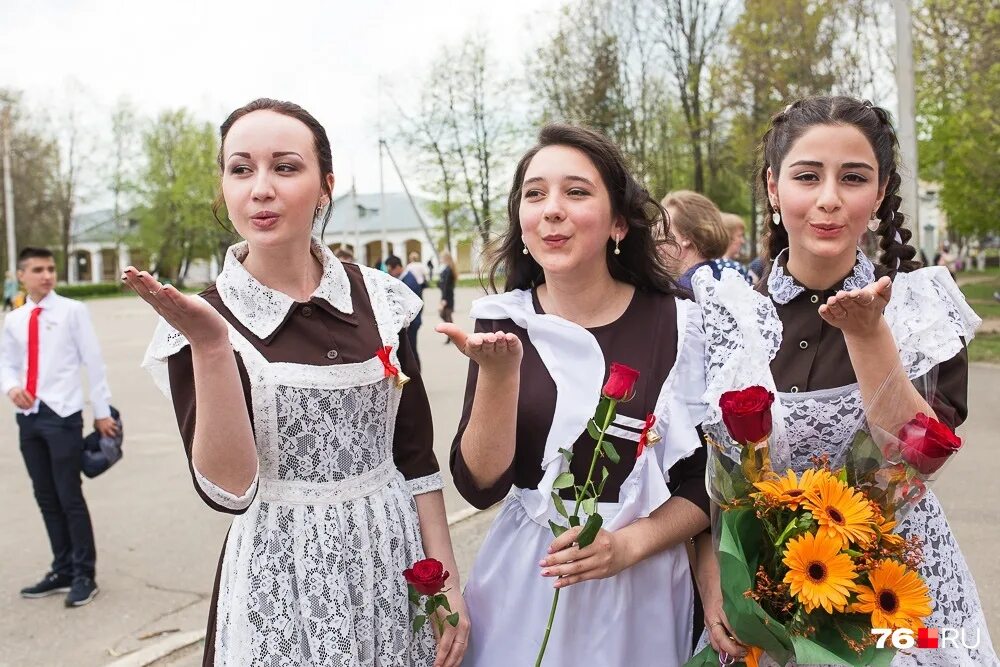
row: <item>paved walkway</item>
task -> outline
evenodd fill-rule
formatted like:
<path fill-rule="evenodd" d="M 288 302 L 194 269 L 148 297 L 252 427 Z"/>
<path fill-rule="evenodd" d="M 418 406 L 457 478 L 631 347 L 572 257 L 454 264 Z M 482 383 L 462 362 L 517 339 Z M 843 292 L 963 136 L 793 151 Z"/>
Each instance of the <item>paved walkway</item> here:
<path fill-rule="evenodd" d="M 217 558 L 230 519 L 204 508 L 191 486 L 171 408 L 138 365 L 155 323 L 153 315 L 134 297 L 89 301 L 105 355 L 115 405 L 124 412 L 127 454 L 121 463 L 102 477 L 85 483 L 99 548 L 98 579 L 103 591 L 93 604 L 76 610 L 65 610 L 60 597 L 29 601 L 18 598 L 17 589 L 43 575 L 50 558 L 47 541 L 18 449 L 12 410 L 0 407 L 0 477 L 0 667 L 95 667 L 107 665 L 180 633 L 203 630 Z M 947 470 L 937 487 L 976 577 L 994 633 L 1000 633 L 1000 562 L 994 554 L 1000 541 L 1000 490 L 996 450 L 1000 419 L 1000 367 L 979 366 L 972 368 L 972 418 L 963 432 L 969 447 Z M 427 309 L 420 344 L 435 421 L 435 449 L 445 469 L 451 438 L 458 421 L 467 366 L 462 357 L 431 330 L 438 320 L 433 307 Z M 454 534 L 463 572 L 467 571 L 489 522 L 489 515 L 479 515 L 457 525 Z M 454 491 L 446 472 L 446 502 L 452 517 L 467 516 L 469 508 Z M 200 665 L 196 655 L 182 652 L 156 664 Z M 459 289 L 458 312 L 466 312 L 476 290 Z M 438 294 L 427 291 L 429 304 Z"/>

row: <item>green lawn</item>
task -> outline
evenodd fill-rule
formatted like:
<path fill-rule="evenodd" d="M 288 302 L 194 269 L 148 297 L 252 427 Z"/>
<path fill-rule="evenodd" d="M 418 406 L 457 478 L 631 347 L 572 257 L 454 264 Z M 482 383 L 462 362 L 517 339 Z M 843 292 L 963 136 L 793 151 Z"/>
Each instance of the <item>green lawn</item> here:
<path fill-rule="evenodd" d="M 964 272 L 959 276 L 964 280 L 974 280 L 974 282 L 964 284 L 961 289 L 972 307 L 983 319 L 1000 318 L 1000 303 L 993 298 L 993 294 L 1000 291 L 1000 269 L 991 269 L 981 272 Z"/>
<path fill-rule="evenodd" d="M 1000 334 L 984 334 L 976 336 L 969 346 L 969 353 L 970 361 L 986 362 L 1000 364 Z"/>

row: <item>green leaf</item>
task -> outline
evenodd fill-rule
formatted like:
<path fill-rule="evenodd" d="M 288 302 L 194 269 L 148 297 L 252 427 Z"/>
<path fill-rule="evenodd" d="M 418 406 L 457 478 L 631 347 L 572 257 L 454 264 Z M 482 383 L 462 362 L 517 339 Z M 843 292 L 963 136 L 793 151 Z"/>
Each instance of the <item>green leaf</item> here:
<path fill-rule="evenodd" d="M 429 616 L 433 614 L 437 610 L 438 603 L 434 595 L 427 598 L 424 604 L 424 609 L 425 613 Z"/>
<path fill-rule="evenodd" d="M 564 472 L 559 474 L 553 483 L 553 489 L 564 489 L 573 486 L 575 479 L 574 475 L 569 472 Z"/>
<path fill-rule="evenodd" d="M 602 444 L 602 448 L 606 456 L 615 464 L 619 463 L 620 458 L 614 446 L 609 441 L 604 441 Z"/>
<path fill-rule="evenodd" d="M 556 523 L 549 519 L 549 525 L 552 532 L 555 537 L 559 537 L 569 529 Z"/>
<path fill-rule="evenodd" d="M 606 397 L 602 397 L 598 404 L 595 415 L 594 420 L 596 424 L 600 429 L 607 422 L 609 424 L 614 421 L 616 414 L 616 402 Z"/>
<path fill-rule="evenodd" d="M 426 622 L 427 617 L 423 615 L 418 615 L 414 617 L 412 624 L 414 634 L 418 633 L 422 628 Z"/>
<path fill-rule="evenodd" d="M 577 539 L 580 548 L 584 548 L 592 544 L 598 533 L 603 523 L 603 519 L 600 514 L 593 513 L 588 516 L 587 521 Z"/>
<path fill-rule="evenodd" d="M 609 476 L 609 472 L 606 467 L 602 467 L 602 474 L 600 482 L 597 489 L 596 496 L 599 497 L 603 494 L 604 487 L 607 480 Z"/>
<path fill-rule="evenodd" d="M 446 617 L 447 622 L 453 627 L 457 627 L 459 620 L 459 614 L 456 612 Z"/>
<path fill-rule="evenodd" d="M 448 599 L 445 595 L 438 595 L 438 606 L 443 607 L 450 612 L 452 611 Z"/>
<path fill-rule="evenodd" d="M 593 420 L 589 420 L 587 424 L 587 431 L 591 438 L 596 442 L 601 439 L 601 435 L 600 428 Z"/>
<path fill-rule="evenodd" d="M 420 606 L 420 595 L 412 585 L 408 583 L 408 597 L 410 602 L 415 605 Z"/>
<path fill-rule="evenodd" d="M 581 508 L 584 513 L 588 515 L 592 515 L 596 512 L 597 502 L 596 498 L 591 497 L 583 500 L 581 504 Z"/>
<path fill-rule="evenodd" d="M 565 448 L 559 448 L 558 451 L 564 458 L 568 463 L 572 461 L 573 455 L 572 451 Z"/>
<path fill-rule="evenodd" d="M 562 499 L 557 492 L 552 492 L 551 497 L 552 497 L 554 506 L 557 512 L 562 516 L 568 518 L 569 516 L 564 503 Z"/>
<path fill-rule="evenodd" d="M 578 527 L 580 524 L 580 520 L 578 515 L 573 515 L 569 517 L 568 517 L 571 527 Z"/>

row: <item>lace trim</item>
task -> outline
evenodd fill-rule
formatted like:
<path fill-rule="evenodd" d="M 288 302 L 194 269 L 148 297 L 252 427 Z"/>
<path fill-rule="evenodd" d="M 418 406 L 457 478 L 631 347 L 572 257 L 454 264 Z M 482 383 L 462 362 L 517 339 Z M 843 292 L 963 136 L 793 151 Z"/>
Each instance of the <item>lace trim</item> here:
<path fill-rule="evenodd" d="M 223 269 L 215 282 L 222 300 L 239 321 L 258 337 L 264 339 L 271 335 L 284 320 L 295 301 L 292 297 L 263 285 L 246 270 L 242 263 L 248 255 L 248 244 L 244 241 L 230 247 L 227 252 Z M 311 298 L 322 298 L 340 311 L 347 314 L 353 313 L 350 283 L 342 263 L 314 237 L 311 242 L 311 253 L 323 264 L 323 275 Z"/>
<path fill-rule="evenodd" d="M 784 270 L 784 265 L 780 260 L 787 255 L 788 250 L 786 247 L 773 262 L 771 272 L 768 278 L 768 290 L 771 297 L 776 303 L 785 305 L 804 292 L 806 288 L 797 283 L 794 278 Z M 847 290 L 861 289 L 875 280 L 874 265 L 859 248 L 856 255 L 856 261 L 852 274 L 843 280 L 842 289 Z"/>
<path fill-rule="evenodd" d="M 436 472 L 422 477 L 407 480 L 407 484 L 412 495 L 419 495 L 443 489 L 444 484 L 442 476 L 440 472 Z"/>
<path fill-rule="evenodd" d="M 215 484 L 203 475 L 192 465 L 198 485 L 212 501 L 223 507 L 234 510 L 242 510 L 247 508 L 253 500 L 259 483 L 259 472 L 255 477 L 245 493 L 239 496 L 228 492 Z"/>
<path fill-rule="evenodd" d="M 300 479 L 263 479 L 260 483 L 260 492 L 261 500 L 286 504 L 315 505 L 338 503 L 363 498 L 383 488 L 399 473 L 391 459 L 387 459 L 375 468 L 364 473 L 333 481 L 321 482 L 313 482 Z"/>

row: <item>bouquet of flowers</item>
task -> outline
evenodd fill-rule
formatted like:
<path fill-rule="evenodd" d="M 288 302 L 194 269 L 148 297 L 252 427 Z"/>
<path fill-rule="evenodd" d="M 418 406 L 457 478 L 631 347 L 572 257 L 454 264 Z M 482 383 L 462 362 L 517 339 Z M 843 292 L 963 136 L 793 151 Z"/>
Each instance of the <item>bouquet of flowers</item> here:
<path fill-rule="evenodd" d="M 944 424 L 920 413 L 893 435 L 873 427 L 871 434 L 857 434 L 842 465 L 834 469 L 827 458 L 817 458 L 814 466 L 802 472 L 772 470 L 769 451 L 773 394 L 758 385 L 743 390 L 724 393 L 720 400 L 723 422 L 739 449 L 739 461 L 724 454 L 721 444 L 712 442 L 709 451 L 709 491 L 719 510 L 714 517 L 725 612 L 735 635 L 750 648 L 744 663 L 756 667 L 763 653 L 784 665 L 792 656 L 800 664 L 889 665 L 895 649 L 877 647 L 875 629 L 921 628 L 932 607 L 927 587 L 917 571 L 922 551 L 918 538 L 905 539 L 893 531 L 898 522 L 926 491 L 926 484 L 962 443 Z M 689 660 L 687 667 L 718 665 L 721 659 L 710 646 Z"/>

